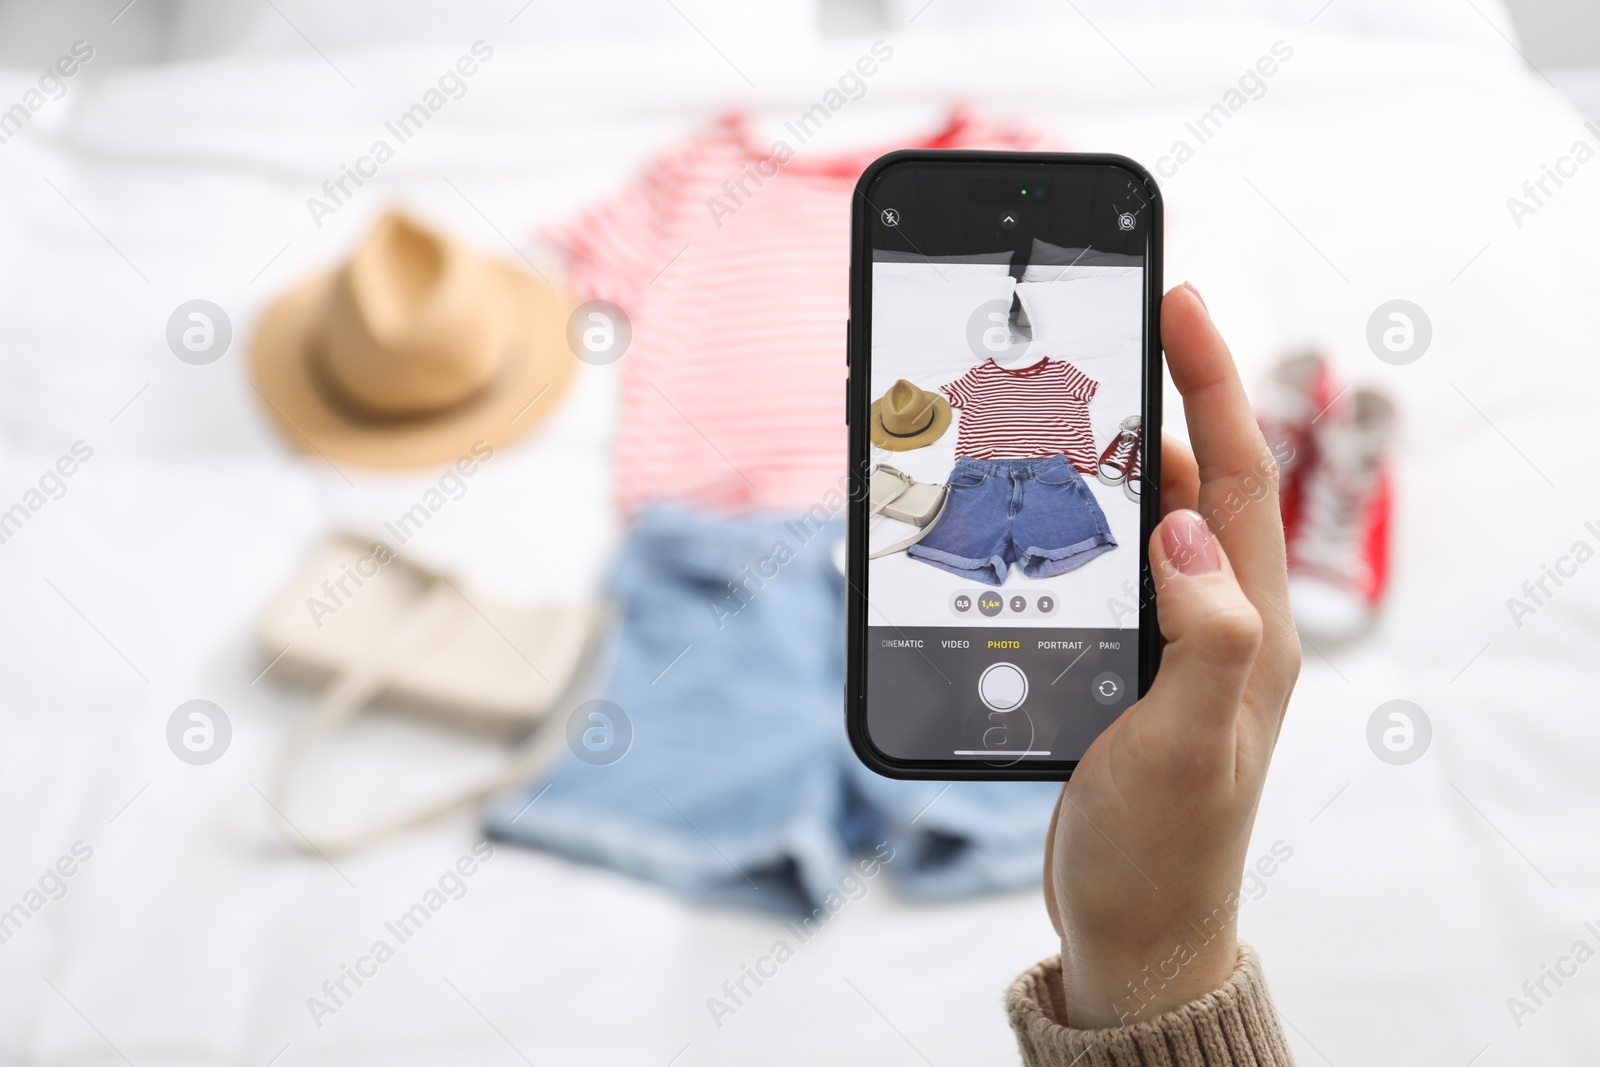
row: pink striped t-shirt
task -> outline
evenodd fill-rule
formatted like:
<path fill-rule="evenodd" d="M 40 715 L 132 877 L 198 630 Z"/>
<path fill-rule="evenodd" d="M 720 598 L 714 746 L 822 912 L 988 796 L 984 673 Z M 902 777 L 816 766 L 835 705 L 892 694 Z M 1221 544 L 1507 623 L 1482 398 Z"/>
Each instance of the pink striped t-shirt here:
<path fill-rule="evenodd" d="M 941 388 L 951 405 L 961 410 L 956 456 L 978 459 L 1026 458 L 1063 453 L 1079 472 L 1095 473 L 1097 459 L 1087 408 L 1099 385 L 1071 364 L 1046 358 L 1030 366 L 1014 369 L 1002 368 L 991 358 Z"/>
<path fill-rule="evenodd" d="M 631 186 L 609 194 L 594 208 L 547 235 L 567 254 L 568 283 L 580 299 L 607 299 L 623 307 L 633 326 L 632 342 L 615 368 L 622 374 L 620 419 L 615 453 L 618 503 L 626 515 L 655 500 L 685 501 L 722 511 L 806 509 L 838 491 L 847 467 L 844 384 L 851 190 L 864 167 L 890 145 L 842 155 L 821 153 L 785 125 L 772 127 L 786 152 L 763 144 L 746 118 L 732 114 L 659 157 Z M 957 111 L 938 135 L 921 140 L 928 147 L 1022 149 L 1047 147 L 1030 130 Z"/>

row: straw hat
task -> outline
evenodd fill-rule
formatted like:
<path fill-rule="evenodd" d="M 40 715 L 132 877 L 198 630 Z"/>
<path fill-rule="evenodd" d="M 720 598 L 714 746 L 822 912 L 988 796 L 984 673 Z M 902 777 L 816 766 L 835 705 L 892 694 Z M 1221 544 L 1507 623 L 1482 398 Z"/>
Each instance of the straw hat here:
<path fill-rule="evenodd" d="M 381 217 L 345 265 L 297 284 L 263 312 L 250 356 L 255 385 L 280 429 L 301 450 L 369 466 L 399 468 L 445 464 L 472 453 L 474 443 L 505 444 L 528 433 L 550 413 L 564 392 L 578 361 L 564 339 L 570 307 L 552 288 L 505 264 L 483 256 L 393 211 Z"/>
<path fill-rule="evenodd" d="M 951 409 L 945 398 L 938 393 L 922 389 L 901 378 L 882 397 L 871 404 L 869 424 L 872 443 L 886 450 L 907 451 L 925 446 L 938 439 L 948 428 L 952 419 Z"/>

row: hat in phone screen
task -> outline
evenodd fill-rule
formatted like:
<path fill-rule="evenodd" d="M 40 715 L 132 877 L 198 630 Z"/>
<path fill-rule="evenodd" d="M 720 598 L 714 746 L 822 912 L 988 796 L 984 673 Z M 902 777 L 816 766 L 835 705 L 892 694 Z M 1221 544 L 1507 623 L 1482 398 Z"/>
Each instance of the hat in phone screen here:
<path fill-rule="evenodd" d="M 952 414 L 948 401 L 938 393 L 922 389 L 902 378 L 895 382 L 885 394 L 871 405 L 869 423 L 871 440 L 874 445 L 890 451 L 907 451 L 928 445 L 942 436 L 951 424 Z"/>

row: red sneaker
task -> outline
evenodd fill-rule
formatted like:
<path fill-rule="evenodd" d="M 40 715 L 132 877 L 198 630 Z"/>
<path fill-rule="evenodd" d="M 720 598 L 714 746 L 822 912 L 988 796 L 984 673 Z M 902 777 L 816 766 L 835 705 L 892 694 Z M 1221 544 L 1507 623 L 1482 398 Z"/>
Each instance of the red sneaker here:
<path fill-rule="evenodd" d="M 1131 465 L 1136 461 L 1142 434 L 1142 416 L 1134 415 L 1123 420 L 1117 433 L 1100 457 L 1097 467 L 1097 476 L 1102 483 L 1115 486 L 1124 483 Z"/>
<path fill-rule="evenodd" d="M 1122 485 L 1125 495 L 1136 504 L 1140 502 L 1142 490 L 1141 455 L 1142 429 L 1139 434 L 1139 444 L 1135 445 Z"/>
<path fill-rule="evenodd" d="M 1288 544 L 1290 598 L 1297 624 L 1309 633 L 1336 638 L 1352 637 L 1372 623 L 1388 586 L 1389 530 L 1392 501 L 1389 453 L 1394 433 L 1395 407 L 1387 398 L 1371 390 L 1355 389 L 1328 407 L 1311 427 L 1312 466 L 1304 471 L 1295 527 Z"/>
<path fill-rule="evenodd" d="M 1334 378 L 1326 362 L 1319 353 L 1307 353 L 1283 359 L 1270 372 L 1256 406 L 1258 421 L 1268 446 L 1279 465 L 1280 485 L 1280 502 L 1286 538 L 1295 537 L 1302 507 L 1304 475 L 1315 462 L 1314 423 L 1339 394 Z"/>

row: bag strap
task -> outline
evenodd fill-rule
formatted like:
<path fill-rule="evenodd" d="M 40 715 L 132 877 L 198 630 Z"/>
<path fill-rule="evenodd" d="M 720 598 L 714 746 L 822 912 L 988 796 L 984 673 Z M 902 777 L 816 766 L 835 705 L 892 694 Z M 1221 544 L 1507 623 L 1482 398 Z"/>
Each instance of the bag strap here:
<path fill-rule="evenodd" d="M 537 725 L 501 767 L 472 784 L 395 816 L 354 830 L 329 832 L 290 817 L 290 784 L 307 755 L 333 731 L 350 721 L 389 685 L 396 667 L 438 640 L 463 617 L 461 595 L 447 581 L 438 580 L 430 584 L 408 611 L 355 661 L 327 681 L 311 711 L 300 719 L 281 750 L 268 783 L 267 798 L 286 840 L 304 852 L 322 854 L 353 851 L 469 807 L 499 791 L 535 777 L 558 756 L 566 733 Z M 591 642 L 598 630 L 598 617 L 589 626 Z"/>
<path fill-rule="evenodd" d="M 949 496 L 949 487 L 945 485 L 938 510 L 930 521 L 913 535 L 891 546 L 869 553 L 869 560 L 900 552 L 920 542 L 937 524 L 944 513 L 948 504 Z"/>
<path fill-rule="evenodd" d="M 896 500 L 905 495 L 915 483 L 909 476 L 895 468 L 886 464 L 881 464 L 875 468 L 874 473 L 881 471 L 891 475 L 898 479 L 900 483 L 899 491 L 877 503 L 869 506 L 869 517 L 880 513 Z"/>

